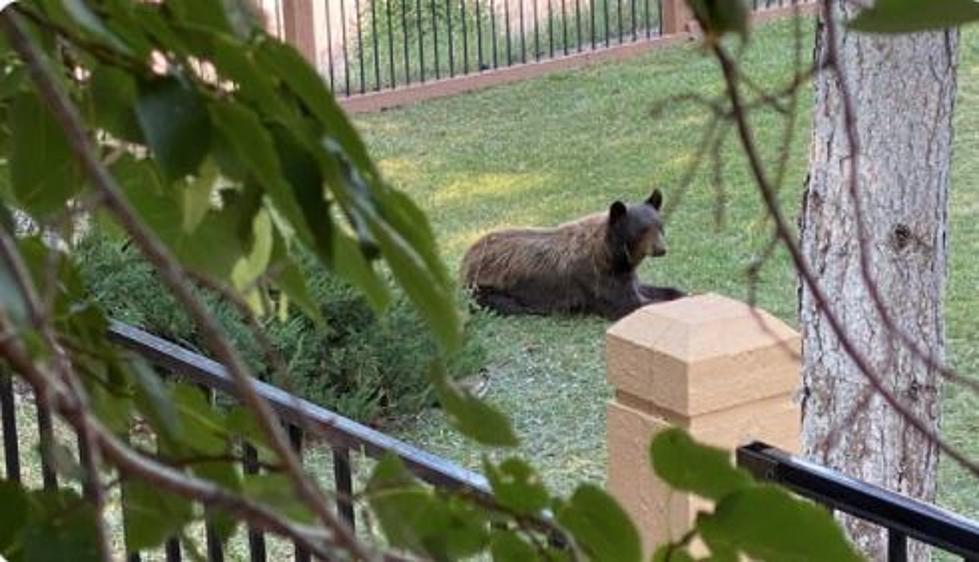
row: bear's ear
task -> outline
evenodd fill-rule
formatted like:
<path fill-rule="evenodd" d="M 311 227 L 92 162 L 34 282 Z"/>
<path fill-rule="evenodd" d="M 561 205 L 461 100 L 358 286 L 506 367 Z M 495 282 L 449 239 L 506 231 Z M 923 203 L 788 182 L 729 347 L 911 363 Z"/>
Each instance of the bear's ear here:
<path fill-rule="evenodd" d="M 609 217 L 609 222 L 613 224 L 625 216 L 627 212 L 627 208 L 625 204 L 620 201 L 616 201 L 610 206 Z"/>
<path fill-rule="evenodd" d="M 663 197 L 661 192 L 658 188 L 655 189 L 647 200 L 647 203 L 654 207 L 657 211 L 661 209 Z"/>

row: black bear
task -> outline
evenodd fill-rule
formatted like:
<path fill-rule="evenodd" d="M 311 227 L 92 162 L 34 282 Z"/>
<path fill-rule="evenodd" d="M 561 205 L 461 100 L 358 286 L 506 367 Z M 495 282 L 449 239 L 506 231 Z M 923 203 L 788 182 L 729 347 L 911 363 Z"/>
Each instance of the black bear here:
<path fill-rule="evenodd" d="M 643 203 L 627 205 L 616 200 L 606 213 L 598 213 L 552 228 L 529 228 L 509 229 L 492 232 L 479 239 L 467 252 L 461 266 L 461 279 L 478 304 L 505 314 L 598 314 L 611 319 L 617 319 L 646 304 L 676 299 L 686 295 L 678 289 L 654 287 L 639 282 L 635 270 L 646 256 L 659 257 L 667 253 L 660 213 L 663 196 L 657 188 Z"/>

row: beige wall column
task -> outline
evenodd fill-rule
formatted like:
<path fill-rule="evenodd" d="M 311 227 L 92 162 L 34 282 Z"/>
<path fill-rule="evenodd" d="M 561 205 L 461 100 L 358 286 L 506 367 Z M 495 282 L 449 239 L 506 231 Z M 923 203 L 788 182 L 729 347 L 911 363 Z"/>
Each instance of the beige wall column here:
<path fill-rule="evenodd" d="M 283 25 L 285 33 L 285 39 L 295 47 L 311 63 L 316 65 L 318 60 L 317 55 L 317 42 L 315 9 L 313 0 L 283 0 L 282 10 L 283 14 Z"/>
<path fill-rule="evenodd" d="M 692 13 L 687 5 L 687 0 L 661 0 L 662 12 L 662 33 L 665 35 L 681 33 L 688 31 L 688 25 L 693 19 Z"/>
<path fill-rule="evenodd" d="M 800 411 L 793 398 L 800 381 L 799 336 L 792 328 L 763 311 L 720 295 L 708 294 L 645 307 L 614 324 L 606 334 L 607 379 L 616 391 L 607 408 L 608 488 L 639 526 L 646 552 L 668 539 L 679 537 L 687 530 L 698 509 L 709 505 L 686 494 L 672 492 L 652 473 L 648 451 L 652 437 L 659 431 L 670 426 L 684 427 L 698 441 L 730 449 L 756 438 L 795 453 L 799 447 Z"/>

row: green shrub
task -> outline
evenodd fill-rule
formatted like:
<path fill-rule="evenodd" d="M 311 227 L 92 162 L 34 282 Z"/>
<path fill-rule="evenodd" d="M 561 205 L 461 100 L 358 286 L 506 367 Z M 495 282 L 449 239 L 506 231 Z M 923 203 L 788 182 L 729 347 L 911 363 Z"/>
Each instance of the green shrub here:
<path fill-rule="evenodd" d="M 284 322 L 274 318 L 262 321 L 269 339 L 288 365 L 288 381 L 276 380 L 260 346 L 235 308 L 209 292 L 199 289 L 201 295 L 259 376 L 324 407 L 360 421 L 377 424 L 389 419 L 413 415 L 434 402 L 424 371 L 436 352 L 435 343 L 425 325 L 407 299 L 397 294 L 394 304 L 382 316 L 375 315 L 365 300 L 358 292 L 321 269 L 313 268 L 309 279 L 310 289 L 327 322 L 318 326 L 297 311 L 292 312 Z M 202 342 L 193 325 L 145 262 L 121 243 L 98 235 L 91 235 L 79 243 L 74 252 L 93 298 L 115 319 L 142 327 L 159 336 L 196 350 L 202 350 Z M 469 337 L 464 350 L 449 362 L 450 373 L 457 378 L 474 373 L 483 366 L 485 355 L 478 342 Z"/>

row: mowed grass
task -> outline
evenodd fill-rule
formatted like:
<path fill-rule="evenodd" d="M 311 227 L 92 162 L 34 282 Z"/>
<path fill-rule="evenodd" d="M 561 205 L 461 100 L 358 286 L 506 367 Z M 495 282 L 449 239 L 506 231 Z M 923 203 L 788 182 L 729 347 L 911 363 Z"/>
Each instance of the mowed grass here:
<path fill-rule="evenodd" d="M 558 74 L 508 86 L 357 118 L 357 123 L 390 181 L 413 196 L 430 217 L 448 265 L 455 270 L 466 247 L 490 229 L 520 225 L 550 226 L 606 207 L 615 199 L 640 200 L 655 186 L 663 189 L 669 203 L 698 153 L 711 113 L 697 104 L 674 104 L 655 117 L 650 110 L 663 100 L 686 94 L 713 95 L 721 90 L 717 65 L 694 45 L 657 51 L 629 62 Z M 475 336 L 484 339 L 490 352 L 488 399 L 510 415 L 522 439 L 521 453 L 531 457 L 553 487 L 564 492 L 581 480 L 605 481 L 605 403 L 612 393 L 604 379 L 603 336 L 609 322 L 592 318 L 502 318 L 482 315 L 475 319 Z M 745 270 L 760 254 L 770 234 L 758 195 L 733 134 L 723 146 L 720 185 L 712 166 L 703 167 L 666 227 L 670 254 L 644 264 L 639 275 L 648 282 L 675 285 L 694 292 L 717 292 L 747 301 L 750 289 Z M 979 372 L 979 354 L 973 344 L 979 325 L 978 271 L 975 256 L 979 251 L 979 186 L 979 109 L 979 50 L 965 40 L 978 34 L 968 30 L 962 44 L 951 211 L 950 276 L 947 299 L 949 352 L 955 366 L 966 372 Z M 772 88 L 787 82 L 794 69 L 796 34 L 792 23 L 782 22 L 757 29 L 742 62 L 756 83 Z M 449 429 L 440 413 L 433 410 L 400 432 L 405 439 L 476 469 L 484 452 Z M 784 252 L 777 252 L 766 264 L 756 285 L 758 304 L 796 326 L 796 276 Z M 785 212 L 795 222 L 806 171 L 812 93 L 802 91 L 782 192 Z M 944 434 L 955 445 L 979 458 L 979 400 L 962 389 L 946 387 Z M 979 482 L 948 461 L 941 462 L 940 502 L 967 515 L 979 517 Z M 785 119 L 773 111 L 752 113 L 757 141 L 771 167 L 784 144 Z M 802 23 L 802 60 L 812 57 L 813 21 Z M 723 221 L 718 222 L 718 197 L 723 201 Z"/>

